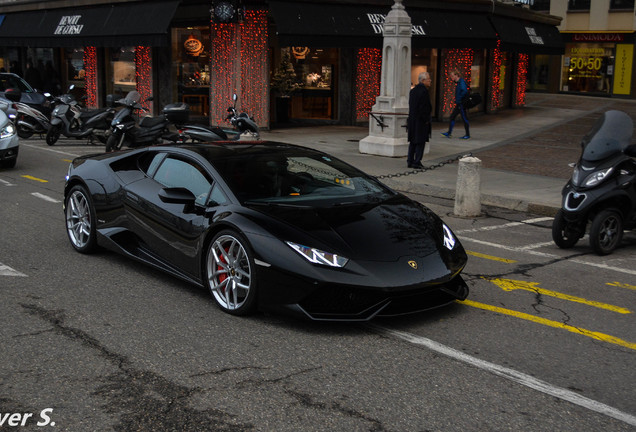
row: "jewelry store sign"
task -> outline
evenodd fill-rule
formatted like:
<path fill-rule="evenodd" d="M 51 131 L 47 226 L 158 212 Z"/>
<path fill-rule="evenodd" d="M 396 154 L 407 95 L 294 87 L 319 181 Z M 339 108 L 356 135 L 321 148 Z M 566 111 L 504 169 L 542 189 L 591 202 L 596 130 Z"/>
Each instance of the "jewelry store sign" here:
<path fill-rule="evenodd" d="M 81 34 L 84 25 L 80 23 L 82 15 L 68 15 L 66 16 L 62 16 L 54 32 L 54 35 L 77 35 Z"/>

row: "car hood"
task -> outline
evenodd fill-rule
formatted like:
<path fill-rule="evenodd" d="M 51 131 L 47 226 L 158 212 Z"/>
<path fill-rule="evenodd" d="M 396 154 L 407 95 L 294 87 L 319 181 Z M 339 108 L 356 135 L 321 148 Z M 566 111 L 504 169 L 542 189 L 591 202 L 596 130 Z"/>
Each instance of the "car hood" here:
<path fill-rule="evenodd" d="M 404 197 L 397 197 L 384 202 L 371 204 L 351 203 L 326 207 L 303 208 L 288 206 L 259 206 L 258 210 L 273 218 L 285 227 L 278 226 L 276 235 L 284 239 L 296 242 L 302 242 L 306 246 L 314 247 L 352 259 L 374 261 L 396 261 L 403 257 L 425 257 L 439 250 L 443 242 L 443 232 L 441 220 L 432 212 L 425 207 Z M 297 235 L 299 230 L 307 236 Z"/>

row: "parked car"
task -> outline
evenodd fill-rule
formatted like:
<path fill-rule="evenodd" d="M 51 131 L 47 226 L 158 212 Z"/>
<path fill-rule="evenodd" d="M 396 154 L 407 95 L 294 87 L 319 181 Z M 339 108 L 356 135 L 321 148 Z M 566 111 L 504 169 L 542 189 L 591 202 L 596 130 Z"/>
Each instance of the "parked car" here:
<path fill-rule="evenodd" d="M 16 165 L 19 148 L 19 140 L 14 122 L 15 116 L 15 112 L 12 108 L 12 103 L 20 98 L 20 92 L 16 90 L 8 93 L 9 100 L 4 101 L 0 99 L 0 168 L 12 168 Z M 13 112 L 13 119 L 9 117 Z"/>
<path fill-rule="evenodd" d="M 150 147 L 76 158 L 70 165 L 64 192 L 65 227 L 71 244 L 79 253 L 90 253 L 102 246 L 208 289 L 221 311 L 242 316 L 258 309 L 288 313 L 313 320 L 364 321 L 377 316 L 389 316 L 424 311 L 467 298 L 468 287 L 460 274 L 468 259 L 465 251 L 449 227 L 428 208 L 394 191 L 359 170 L 327 154 L 312 149 L 274 142 L 218 142 L 213 143 Z"/>
<path fill-rule="evenodd" d="M 21 96 L 20 100 L 15 102 L 20 102 L 37 109 L 46 115 L 50 115 L 51 107 L 50 97 L 46 96 L 45 93 L 40 92 L 36 89 L 32 88 L 30 84 L 22 78 L 16 74 L 3 72 L 4 73 L 0 73 L 0 97 L 6 100 L 5 91 L 10 88 L 21 90 Z"/>

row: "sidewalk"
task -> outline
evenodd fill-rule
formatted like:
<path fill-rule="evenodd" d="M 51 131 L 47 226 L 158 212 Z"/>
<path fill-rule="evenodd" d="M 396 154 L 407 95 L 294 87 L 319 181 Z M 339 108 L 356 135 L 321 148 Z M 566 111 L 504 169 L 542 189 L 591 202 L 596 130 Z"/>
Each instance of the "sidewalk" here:
<path fill-rule="evenodd" d="M 423 159 L 423 166 L 431 166 L 470 153 L 482 160 L 481 177 L 481 204 L 548 215 L 553 215 L 561 204 L 561 190 L 573 170 L 567 164 L 577 160 L 580 153 L 579 141 L 590 129 L 600 114 L 610 109 L 622 109 L 636 119 L 636 101 L 571 95 L 529 93 L 525 108 L 506 110 L 495 114 L 474 116 L 470 124 L 471 140 L 449 139 L 440 134 L 447 129 L 447 123 L 434 123 L 430 151 Z M 340 126 L 317 126 L 261 131 L 261 139 L 289 143 L 311 147 L 331 154 L 374 176 L 403 175 L 381 179 L 385 184 L 399 191 L 454 199 L 457 177 L 457 163 L 450 163 L 432 170 L 418 171 L 407 168 L 406 157 L 393 158 L 358 153 L 359 141 L 368 135 L 368 127 Z M 456 137 L 464 134 L 462 121 L 456 124 Z"/>

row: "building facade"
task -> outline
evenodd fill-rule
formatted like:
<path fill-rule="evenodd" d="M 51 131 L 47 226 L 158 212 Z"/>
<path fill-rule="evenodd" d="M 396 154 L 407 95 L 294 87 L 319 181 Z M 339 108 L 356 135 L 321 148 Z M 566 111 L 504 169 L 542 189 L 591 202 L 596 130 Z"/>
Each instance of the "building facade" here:
<path fill-rule="evenodd" d="M 380 87 L 382 33 L 384 18 L 393 4 L 392 0 L 259 0 L 202 1 L 198 0 L 114 1 L 87 0 L 83 1 L 55 0 L 44 2 L 18 0 L 0 2 L 0 67 L 26 76 L 27 63 L 39 71 L 41 82 L 32 85 L 58 94 L 74 83 L 77 91 L 86 94 L 89 106 L 103 106 L 109 93 L 121 98 L 130 90 L 140 91 L 150 111 L 156 113 L 167 103 L 182 101 L 189 104 L 194 119 L 221 125 L 235 92 L 239 97 L 239 108 L 252 114 L 261 127 L 266 128 L 283 124 L 355 124 L 367 122 Z M 450 71 L 457 68 L 483 100 L 473 111 L 489 113 L 525 104 L 526 85 L 534 67 L 545 58 L 549 64 L 560 61 L 565 49 L 557 28 L 562 20 L 544 11 L 533 11 L 521 2 L 478 0 L 423 1 L 403 0 L 412 21 L 412 83 L 421 71 L 427 70 L 433 78 L 432 94 L 435 117 L 441 121 L 452 111 L 454 86 L 448 77 Z M 272 77 L 281 70 L 281 63 L 296 90 L 288 95 L 272 84 Z"/>
<path fill-rule="evenodd" d="M 614 97 L 636 97 L 634 74 L 634 48 L 636 29 L 635 0 L 552 0 L 534 2 L 533 9 L 564 18 L 558 27 L 563 37 L 565 51 L 559 62 L 551 65 L 546 59 L 536 59 L 537 68 L 531 71 L 530 88 L 547 91 L 551 81 L 552 85 L 551 91 Z"/>

